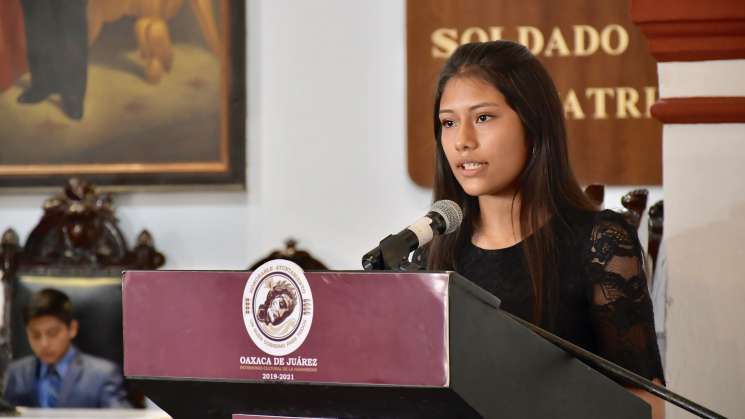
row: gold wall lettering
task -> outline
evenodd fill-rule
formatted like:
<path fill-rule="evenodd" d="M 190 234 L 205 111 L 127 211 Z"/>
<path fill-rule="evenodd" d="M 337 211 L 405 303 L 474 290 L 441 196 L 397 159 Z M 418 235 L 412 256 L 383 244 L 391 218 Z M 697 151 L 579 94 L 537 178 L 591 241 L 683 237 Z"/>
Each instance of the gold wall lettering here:
<path fill-rule="evenodd" d="M 567 126 L 569 151 L 573 168 L 580 182 L 612 185 L 657 184 L 661 183 L 661 126 L 650 114 L 650 109 L 657 97 L 656 64 L 649 54 L 643 36 L 629 18 L 629 0 L 600 1 L 594 0 L 522 0 L 517 4 L 511 0 L 407 0 L 407 142 L 409 173 L 416 183 L 423 186 L 432 186 L 434 142 L 431 117 L 434 86 L 442 64 L 463 43 L 499 40 L 511 40 L 525 45 L 545 66 L 554 80 L 563 103 Z"/>
<path fill-rule="evenodd" d="M 570 88 L 562 98 L 567 119 L 586 119 L 585 111 L 592 111 L 587 117 L 593 119 L 604 119 L 613 118 L 617 119 L 644 118 L 651 118 L 650 108 L 657 99 L 657 86 L 646 86 L 640 89 L 627 86 L 617 87 L 588 87 L 580 90 L 579 96 L 576 90 Z M 615 108 L 609 113 L 609 104 Z"/>
<path fill-rule="evenodd" d="M 459 45 L 472 42 L 483 42 L 507 39 L 518 42 L 529 48 L 534 55 L 548 57 L 559 56 L 563 57 L 572 56 L 590 56 L 596 53 L 603 53 L 614 56 L 623 54 L 629 46 L 629 36 L 626 28 L 618 24 L 611 24 L 599 29 L 589 25 L 572 25 L 571 29 L 563 29 L 559 27 L 553 27 L 548 35 L 544 34 L 539 28 L 532 26 L 518 26 L 506 31 L 504 26 L 474 27 L 469 27 L 460 31 L 456 28 L 436 28 L 431 35 L 432 46 L 431 53 L 433 58 L 447 59 Z M 514 36 L 506 36 L 513 33 Z"/>

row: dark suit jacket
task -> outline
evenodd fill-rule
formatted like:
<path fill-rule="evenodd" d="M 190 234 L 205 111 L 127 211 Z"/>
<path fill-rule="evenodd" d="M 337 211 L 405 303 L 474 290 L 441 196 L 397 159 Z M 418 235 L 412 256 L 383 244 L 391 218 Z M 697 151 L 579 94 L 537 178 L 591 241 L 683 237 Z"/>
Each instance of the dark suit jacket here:
<path fill-rule="evenodd" d="M 81 408 L 131 407 L 126 398 L 126 393 L 123 387 L 123 378 L 117 366 L 109 361 L 82 353 L 79 350 L 62 380 L 57 406 L 68 408 L 76 407 Z M 32 355 L 14 361 L 9 365 L 5 376 L 4 389 L 4 398 L 12 404 L 31 407 L 39 407 L 37 387 L 38 373 L 40 365 L 38 359 Z"/>

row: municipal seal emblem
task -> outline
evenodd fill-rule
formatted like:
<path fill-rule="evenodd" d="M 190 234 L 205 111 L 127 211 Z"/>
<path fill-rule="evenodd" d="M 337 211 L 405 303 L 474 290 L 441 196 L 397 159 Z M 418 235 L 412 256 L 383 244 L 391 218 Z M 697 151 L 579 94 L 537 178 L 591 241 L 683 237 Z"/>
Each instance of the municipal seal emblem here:
<path fill-rule="evenodd" d="M 242 313 L 245 326 L 249 336 L 259 349 L 268 354 L 276 356 L 282 356 L 292 353 L 302 345 L 310 330 L 313 317 L 313 299 L 310 287 L 302 269 L 296 264 L 287 260 L 277 259 L 265 263 L 251 273 L 244 288 Z"/>

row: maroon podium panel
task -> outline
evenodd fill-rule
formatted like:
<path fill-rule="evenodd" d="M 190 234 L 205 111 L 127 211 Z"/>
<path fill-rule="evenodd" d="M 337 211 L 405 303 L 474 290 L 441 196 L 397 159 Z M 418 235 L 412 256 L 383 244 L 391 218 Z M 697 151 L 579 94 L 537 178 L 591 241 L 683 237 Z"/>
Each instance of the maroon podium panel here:
<path fill-rule="evenodd" d="M 317 383 L 444 387 L 449 386 L 448 331 L 448 274 L 352 272 L 305 272 L 308 287 L 301 298 L 292 299 L 269 289 L 269 296 L 252 300 L 246 296 L 257 289 L 249 283 L 250 272 L 226 271 L 129 271 L 123 277 L 124 373 L 131 378 L 191 379 L 213 381 L 286 381 Z M 274 313 L 282 313 L 297 300 L 301 300 L 302 308 L 288 330 Z M 282 352 L 277 334 L 302 334 L 304 339 L 295 341 L 297 348 L 286 354 Z"/>
<path fill-rule="evenodd" d="M 302 418 L 298 417 L 278 416 L 253 415 L 233 414 L 231 419 L 329 419 L 327 418 Z"/>
<path fill-rule="evenodd" d="M 302 418 L 298 417 L 278 416 L 253 415 L 233 414 L 231 419 L 330 419 L 328 418 Z"/>

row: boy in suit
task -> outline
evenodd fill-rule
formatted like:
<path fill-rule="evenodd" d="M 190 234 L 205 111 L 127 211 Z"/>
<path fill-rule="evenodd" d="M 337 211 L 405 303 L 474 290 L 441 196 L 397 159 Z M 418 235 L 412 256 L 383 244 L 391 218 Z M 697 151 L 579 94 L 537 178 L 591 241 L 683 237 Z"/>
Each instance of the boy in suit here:
<path fill-rule="evenodd" d="M 34 354 L 14 361 L 9 366 L 5 376 L 4 397 L 8 402 L 18 405 L 33 407 L 99 408 L 112 407 L 130 407 L 123 386 L 123 379 L 117 366 L 109 361 L 82 353 L 71 343 L 78 332 L 78 322 L 72 318 L 72 305 L 67 295 L 55 289 L 44 289 L 34 294 L 24 312 L 24 321 L 29 342 Z"/>

